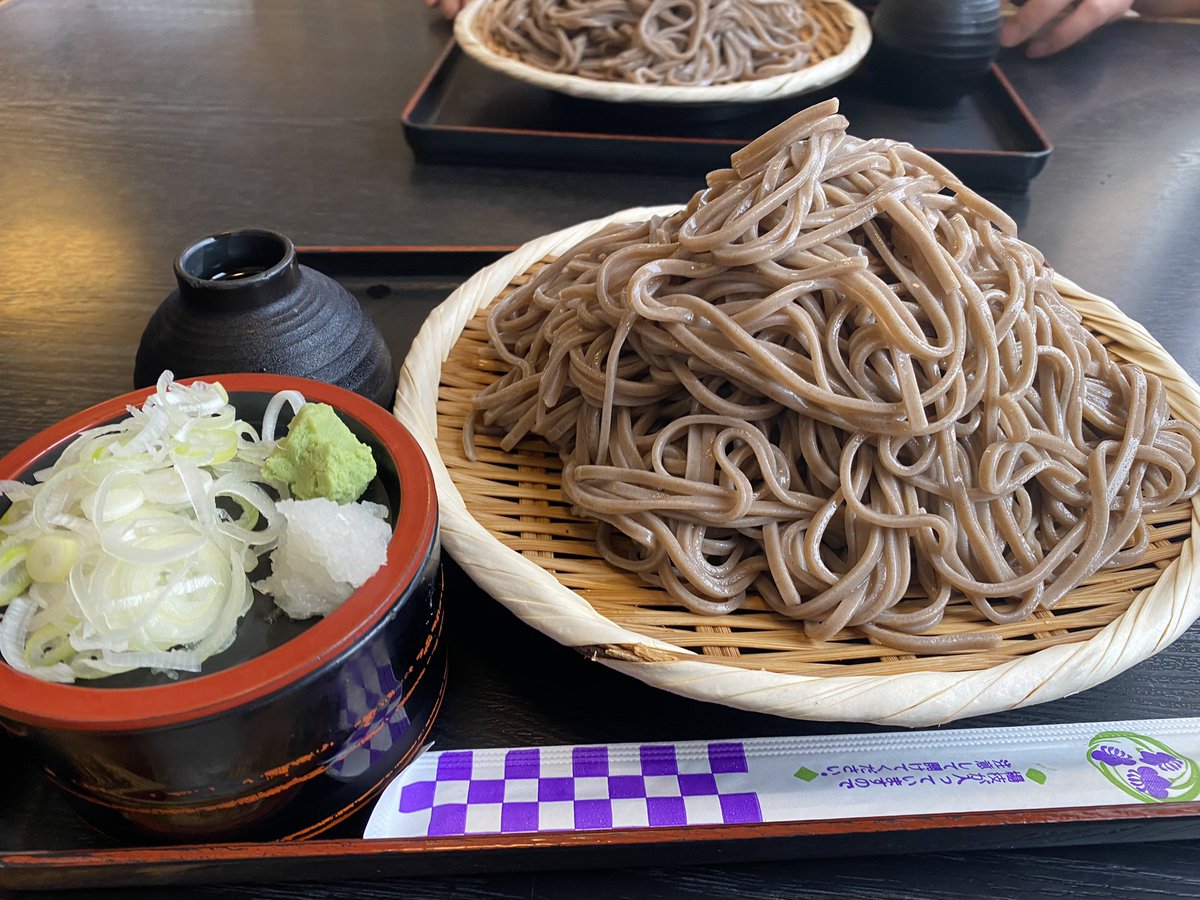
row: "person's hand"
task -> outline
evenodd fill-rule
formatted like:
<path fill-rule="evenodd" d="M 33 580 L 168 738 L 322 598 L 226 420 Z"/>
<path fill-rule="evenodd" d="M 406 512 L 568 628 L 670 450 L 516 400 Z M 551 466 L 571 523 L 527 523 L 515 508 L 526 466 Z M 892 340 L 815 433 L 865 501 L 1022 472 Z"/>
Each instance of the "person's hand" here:
<path fill-rule="evenodd" d="M 1075 43 L 1092 31 L 1124 15 L 1133 6 L 1133 0 L 1081 0 L 1071 9 L 1073 0 L 1029 0 L 1004 25 L 1001 34 L 1001 45 L 1011 47 L 1029 41 L 1026 54 L 1031 57 L 1043 57 L 1057 52 Z"/>
<path fill-rule="evenodd" d="M 453 19 L 470 0 L 426 0 L 426 4 L 431 8 L 438 8 L 447 19 Z"/>

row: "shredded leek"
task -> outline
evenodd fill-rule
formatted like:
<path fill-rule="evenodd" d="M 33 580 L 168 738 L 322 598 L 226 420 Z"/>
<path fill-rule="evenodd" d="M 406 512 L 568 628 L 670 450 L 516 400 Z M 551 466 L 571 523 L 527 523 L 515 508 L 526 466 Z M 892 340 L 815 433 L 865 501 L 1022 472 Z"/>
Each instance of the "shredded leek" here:
<path fill-rule="evenodd" d="M 59 584 L 65 581 L 79 554 L 79 543 L 74 537 L 63 534 L 43 534 L 33 540 L 29 546 L 26 562 L 26 569 L 31 581 L 38 581 L 51 584 Z"/>
<path fill-rule="evenodd" d="M 6 541 L 0 545 L 0 606 L 6 605 L 26 590 L 31 583 L 32 579 L 27 570 L 26 562 L 29 548 L 24 544 L 16 544 Z"/>
<path fill-rule="evenodd" d="M 253 595 L 247 574 L 278 542 L 281 521 L 271 494 L 263 487 L 261 465 L 273 442 L 276 415 L 285 403 L 297 408 L 305 398 L 287 391 L 272 400 L 267 441 L 237 415 L 223 386 L 199 381 L 180 386 L 167 371 L 141 408 L 129 408 L 127 419 L 80 433 L 51 468 L 35 473 L 34 484 L 0 481 L 0 492 L 12 503 L 0 520 L 0 654 L 14 668 L 48 681 L 71 681 L 148 667 L 169 672 L 198 671 L 204 660 L 228 647 Z M 271 483 L 272 490 L 286 499 L 286 486 Z"/>

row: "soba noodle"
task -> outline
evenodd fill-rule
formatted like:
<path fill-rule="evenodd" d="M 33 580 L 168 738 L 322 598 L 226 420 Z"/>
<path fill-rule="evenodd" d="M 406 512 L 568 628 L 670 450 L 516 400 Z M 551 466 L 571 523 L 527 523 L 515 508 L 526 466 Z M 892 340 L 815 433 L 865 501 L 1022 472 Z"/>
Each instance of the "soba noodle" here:
<path fill-rule="evenodd" d="M 492 308 L 488 321 L 491 344 L 509 371 L 479 394 L 467 430 L 493 430 L 510 450 L 529 433 L 543 436 L 561 452 L 563 493 L 577 511 L 600 521 L 597 541 L 604 560 L 647 580 L 698 613 L 735 611 L 753 591 L 820 641 L 851 627 L 886 645 L 913 652 L 976 648 L 998 640 L 991 633 L 930 635 L 950 601 L 965 598 L 992 623 L 1013 623 L 1051 606 L 1098 568 L 1134 562 L 1148 546 L 1144 517 L 1197 492 L 1200 433 L 1170 416 L 1159 378 L 1113 358 L 1058 295 L 1040 252 L 1019 239 L 1011 219 L 909 144 L 849 137 L 834 100 L 798 114 L 740 150 L 678 214 L 645 222 L 610 226 L 575 245 Z"/>
<path fill-rule="evenodd" d="M 481 13 L 483 31 L 497 48 L 541 69 L 595 79 L 669 85 L 706 85 L 765 78 L 803 69 L 820 28 L 798 0 L 497 0 Z"/>

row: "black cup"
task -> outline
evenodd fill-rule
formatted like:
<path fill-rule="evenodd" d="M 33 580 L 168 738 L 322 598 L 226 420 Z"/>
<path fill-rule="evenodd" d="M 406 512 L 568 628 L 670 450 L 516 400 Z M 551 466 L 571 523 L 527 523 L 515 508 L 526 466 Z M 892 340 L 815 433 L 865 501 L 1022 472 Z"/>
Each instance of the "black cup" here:
<path fill-rule="evenodd" d="M 999 0 L 881 0 L 872 19 L 873 43 L 868 62 L 877 91 L 887 99 L 915 106 L 945 106 L 953 104 L 973 89 L 988 71 L 999 50 L 999 35 L 1002 23 Z"/>
<path fill-rule="evenodd" d="M 228 372 L 263 372 L 307 377 L 347 388 L 389 408 L 393 404 L 397 378 L 391 355 L 374 321 L 344 287 L 321 273 L 298 263 L 292 242 L 283 234 L 261 229 L 244 229 L 211 235 L 186 247 L 174 262 L 177 290 L 166 298 L 146 325 L 137 354 L 134 375 L 135 387 L 152 386 L 166 368 L 180 378 Z"/>

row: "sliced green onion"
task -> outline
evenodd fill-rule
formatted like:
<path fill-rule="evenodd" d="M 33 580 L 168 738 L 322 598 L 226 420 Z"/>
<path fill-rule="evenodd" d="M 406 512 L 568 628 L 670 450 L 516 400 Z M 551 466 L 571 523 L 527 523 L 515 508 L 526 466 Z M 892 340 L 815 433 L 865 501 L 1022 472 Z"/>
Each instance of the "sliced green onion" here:
<path fill-rule="evenodd" d="M 6 605 L 25 591 L 33 581 L 28 572 L 26 564 L 29 548 L 27 544 L 19 544 L 9 547 L 5 544 L 0 544 L 0 606 Z"/>
<path fill-rule="evenodd" d="M 66 631 L 56 625 L 50 624 L 31 632 L 25 642 L 25 657 L 30 666 L 49 666 L 62 663 L 74 655 L 75 651 L 71 644 Z"/>
<path fill-rule="evenodd" d="M 172 671 L 198 671 L 204 660 L 228 647 L 254 596 L 246 573 L 278 542 L 278 516 L 273 498 L 261 485 L 261 463 L 271 449 L 246 422 L 239 421 L 222 386 L 201 382 L 179 385 L 165 372 L 153 394 L 123 420 L 81 433 L 50 468 L 34 474 L 35 484 L 0 481 L 0 491 L 12 504 L 0 520 L 0 607 L 8 604 L 0 623 L 0 651 L 10 666 L 36 677 L 54 681 L 94 678 L 142 667 Z M 273 399 L 273 419 L 286 402 L 297 408 L 305 399 L 291 391 Z"/>
<path fill-rule="evenodd" d="M 53 584 L 59 584 L 65 582 L 79 555 L 79 542 L 71 536 L 63 534 L 44 534 L 36 538 L 29 547 L 26 562 L 26 568 L 31 580 Z"/>

